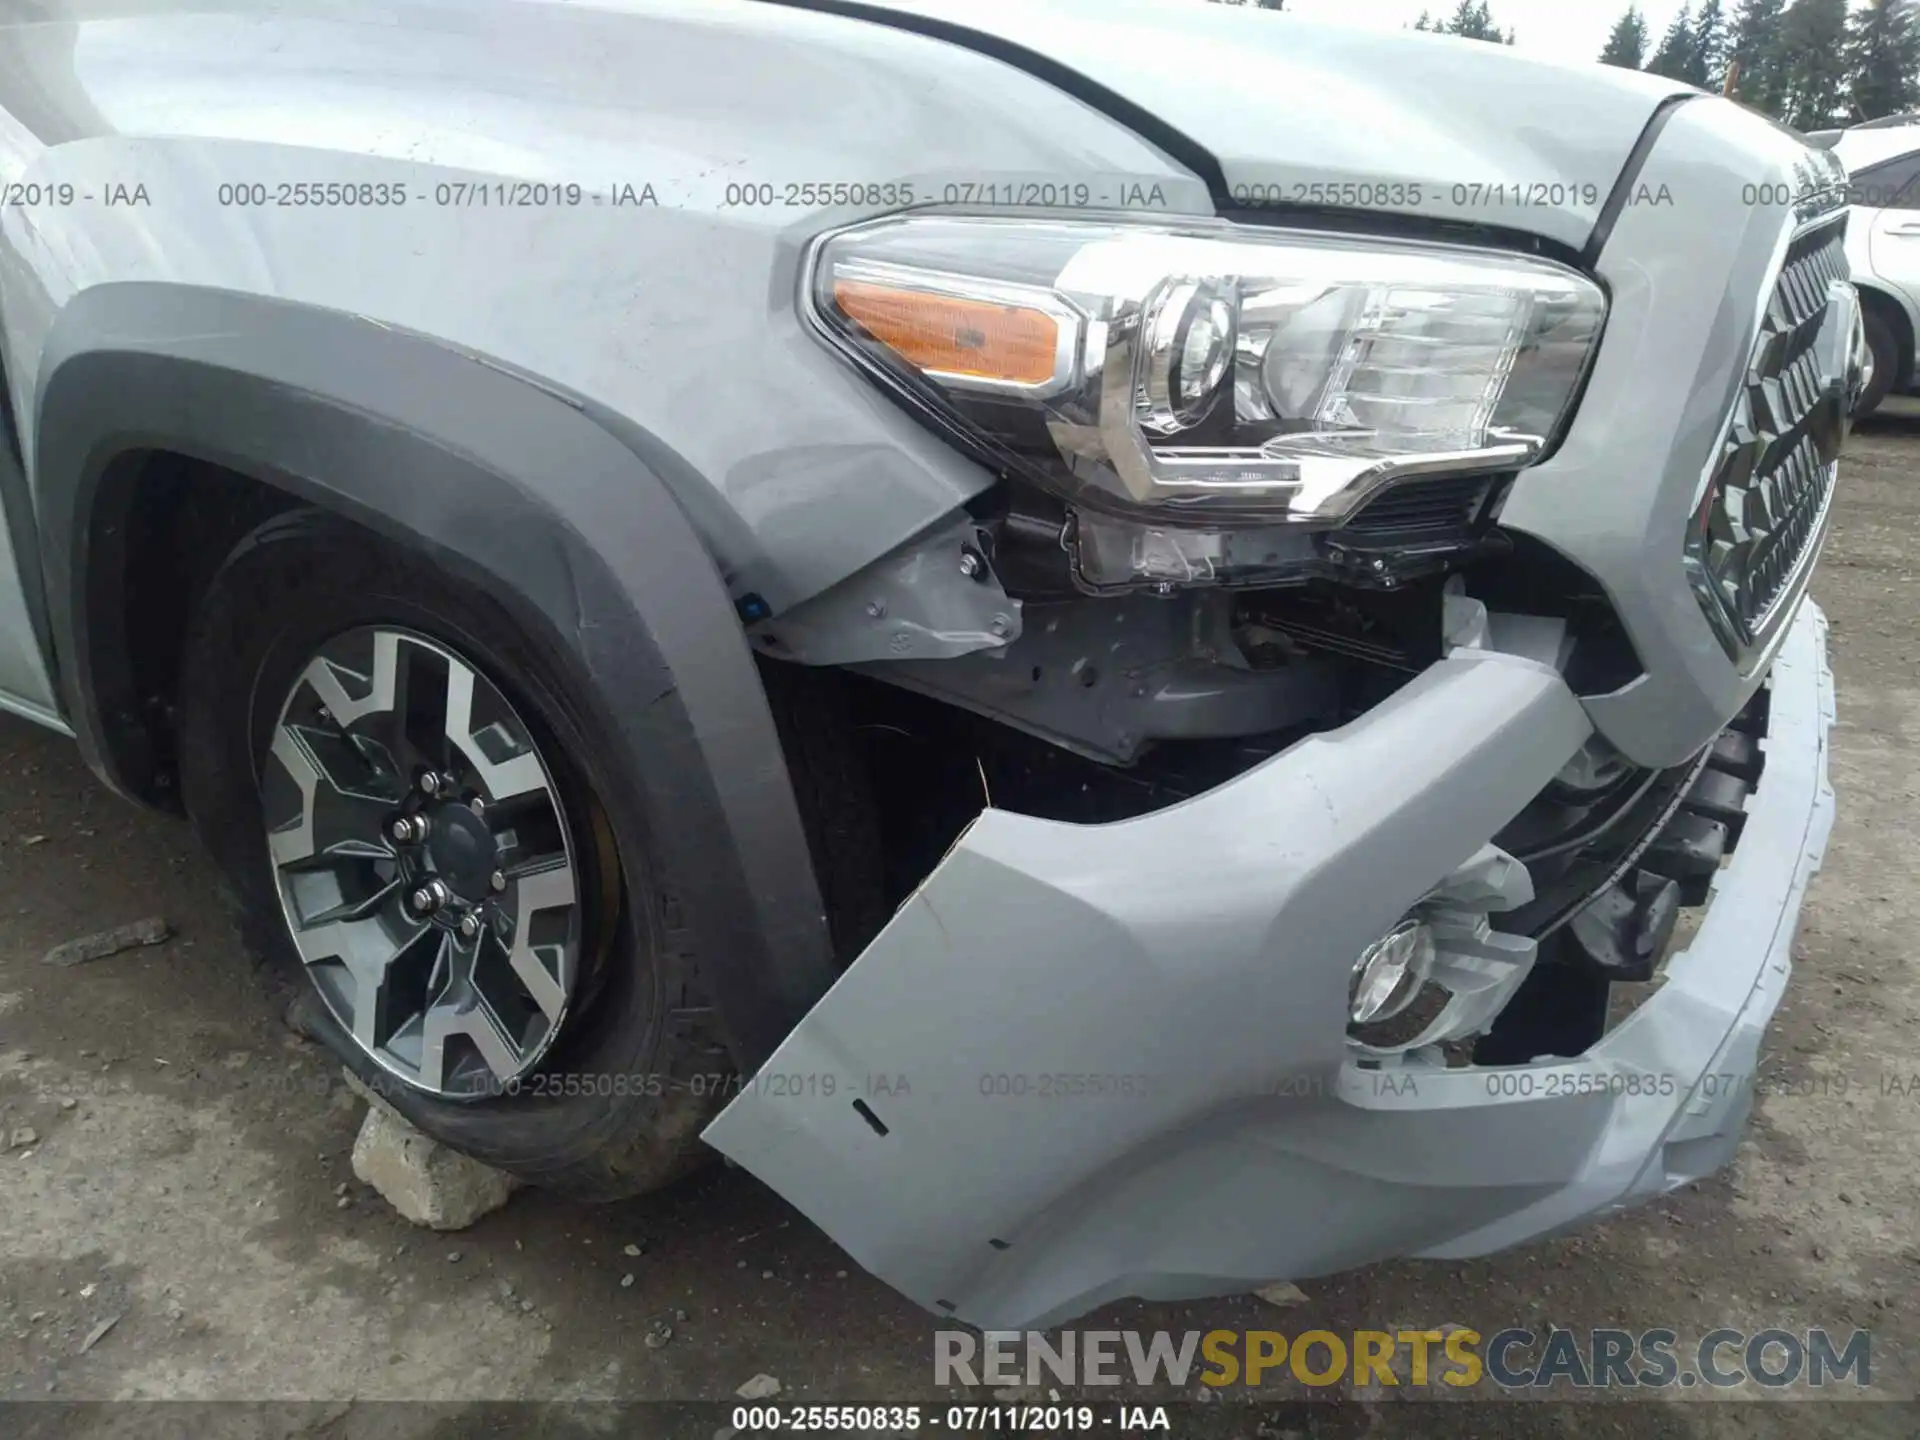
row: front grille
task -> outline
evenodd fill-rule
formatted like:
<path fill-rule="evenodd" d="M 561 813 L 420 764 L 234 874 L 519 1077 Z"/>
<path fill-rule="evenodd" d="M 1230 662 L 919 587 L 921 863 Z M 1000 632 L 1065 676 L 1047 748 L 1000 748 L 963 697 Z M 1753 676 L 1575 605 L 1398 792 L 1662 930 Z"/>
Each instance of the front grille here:
<path fill-rule="evenodd" d="M 1485 475 L 1402 482 L 1373 499 L 1346 523 L 1346 530 L 1371 534 L 1422 534 L 1460 530 L 1470 527 L 1480 516 L 1492 483 Z"/>
<path fill-rule="evenodd" d="M 1747 372 L 1689 532 L 1688 563 L 1700 602 L 1731 653 L 1741 655 L 1766 635 L 1802 558 L 1819 529 L 1834 482 L 1835 462 L 1846 427 L 1846 399 L 1822 377 L 1819 341 L 1828 315 L 1830 282 L 1847 278 L 1844 213 L 1810 225 L 1792 239 L 1760 323 Z"/>

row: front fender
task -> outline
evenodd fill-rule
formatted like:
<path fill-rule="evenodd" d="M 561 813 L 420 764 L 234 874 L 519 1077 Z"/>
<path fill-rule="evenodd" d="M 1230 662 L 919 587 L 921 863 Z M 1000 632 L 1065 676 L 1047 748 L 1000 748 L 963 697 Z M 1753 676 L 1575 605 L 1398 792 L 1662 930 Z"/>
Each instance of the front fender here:
<path fill-rule="evenodd" d="M 738 1063 L 761 1060 L 832 980 L 828 931 L 777 734 L 740 625 L 712 560 L 659 476 L 577 400 L 470 354 L 356 316 L 216 290 L 132 282 L 89 289 L 63 309 L 48 339 L 36 403 L 34 484 L 52 639 L 68 713 L 90 766 L 125 792 L 142 760 L 119 587 L 132 480 L 124 458 L 157 447 L 226 466 L 386 534 L 496 598 L 536 641 L 550 648 L 621 753 L 604 766 L 615 782 L 608 809 L 644 834 L 673 836 L 672 883 L 710 938 L 703 963 Z"/>

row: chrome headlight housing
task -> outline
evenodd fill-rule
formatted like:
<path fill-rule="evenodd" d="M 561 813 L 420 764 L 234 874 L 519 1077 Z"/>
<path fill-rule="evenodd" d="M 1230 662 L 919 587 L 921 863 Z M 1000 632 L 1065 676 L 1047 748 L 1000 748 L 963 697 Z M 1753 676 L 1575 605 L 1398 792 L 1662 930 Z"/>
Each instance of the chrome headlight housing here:
<path fill-rule="evenodd" d="M 1497 251 L 1197 222 L 1177 224 L 920 215 L 869 222 L 824 237 L 810 253 L 805 301 L 824 335 L 991 459 L 1088 508 L 1175 524 L 1338 525 L 1381 488 L 1411 475 L 1510 471 L 1541 460 L 1565 423 L 1598 341 L 1607 305 L 1596 283 L 1561 264 Z"/>

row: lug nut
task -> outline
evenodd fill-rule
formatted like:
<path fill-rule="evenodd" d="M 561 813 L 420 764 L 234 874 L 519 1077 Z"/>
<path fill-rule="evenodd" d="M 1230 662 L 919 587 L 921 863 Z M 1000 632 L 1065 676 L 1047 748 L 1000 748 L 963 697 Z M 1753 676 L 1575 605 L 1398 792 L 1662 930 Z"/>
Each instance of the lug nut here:
<path fill-rule="evenodd" d="M 490 887 L 496 893 L 503 892 L 507 886 L 507 878 L 503 871 L 494 871 L 490 878 Z"/>
<path fill-rule="evenodd" d="M 470 912 L 461 917 L 457 925 L 458 934 L 462 939 L 471 941 L 479 935 L 481 928 L 481 923 L 475 915 Z"/>
<path fill-rule="evenodd" d="M 390 834 L 395 841 L 405 844 L 418 844 L 426 838 L 430 824 L 424 816 L 416 815 L 407 815 L 395 819 L 390 827 Z"/>
<path fill-rule="evenodd" d="M 442 881 L 435 879 L 416 889 L 410 897 L 412 906 L 418 913 L 429 914 L 437 910 L 451 899 L 451 893 Z"/>
<path fill-rule="evenodd" d="M 959 563 L 960 572 L 966 579 L 977 579 L 982 575 L 984 568 L 984 563 L 981 557 L 970 550 L 962 550 Z"/>
<path fill-rule="evenodd" d="M 453 783 L 450 777 L 428 769 L 420 775 L 417 783 L 421 792 L 429 796 L 439 796 L 452 788 Z"/>
<path fill-rule="evenodd" d="M 486 810 L 484 798 L 476 796 L 469 803 L 469 810 L 477 817 L 483 817 Z"/>

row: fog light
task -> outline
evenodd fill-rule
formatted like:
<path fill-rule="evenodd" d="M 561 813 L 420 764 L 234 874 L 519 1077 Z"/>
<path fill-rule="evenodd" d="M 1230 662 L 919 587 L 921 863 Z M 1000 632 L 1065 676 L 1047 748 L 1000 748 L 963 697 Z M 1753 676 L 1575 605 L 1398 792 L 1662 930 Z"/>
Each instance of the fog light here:
<path fill-rule="evenodd" d="M 1417 996 L 1431 972 L 1436 955 L 1432 932 L 1424 921 L 1406 919 L 1364 951 L 1354 964 L 1350 993 L 1350 1018 L 1355 1025 L 1391 1018 L 1405 1009 Z"/>

